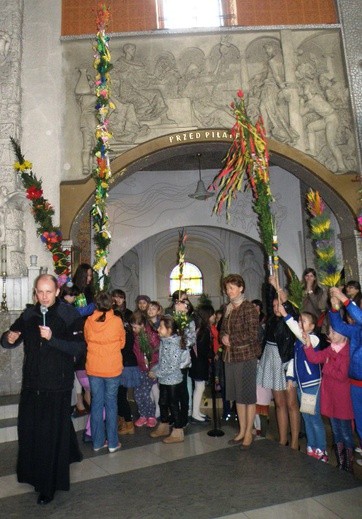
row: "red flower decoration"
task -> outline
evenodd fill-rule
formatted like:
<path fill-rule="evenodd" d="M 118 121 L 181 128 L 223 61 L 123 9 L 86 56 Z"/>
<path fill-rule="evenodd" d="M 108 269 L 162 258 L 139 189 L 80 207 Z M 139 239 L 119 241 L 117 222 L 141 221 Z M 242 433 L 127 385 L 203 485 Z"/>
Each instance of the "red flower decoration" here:
<path fill-rule="evenodd" d="M 243 98 L 244 96 L 244 94 L 242 90 L 240 88 L 237 92 L 237 96 L 240 98 Z"/>
<path fill-rule="evenodd" d="M 36 200 L 42 197 L 43 193 L 43 189 L 39 189 L 34 186 L 31 186 L 27 189 L 26 194 L 27 192 L 26 197 L 30 200 Z"/>

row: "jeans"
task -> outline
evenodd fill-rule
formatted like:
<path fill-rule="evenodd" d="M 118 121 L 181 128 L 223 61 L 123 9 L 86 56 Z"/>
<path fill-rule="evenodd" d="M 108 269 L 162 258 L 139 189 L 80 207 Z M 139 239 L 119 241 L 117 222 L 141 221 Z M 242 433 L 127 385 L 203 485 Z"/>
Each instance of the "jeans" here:
<path fill-rule="evenodd" d="M 318 390 L 318 394 L 315 415 L 313 415 L 306 413 L 302 413 L 304 421 L 307 440 L 307 445 L 314 449 L 326 450 L 326 434 L 324 424 L 320 412 L 320 386 L 318 385 L 306 388 L 303 388 L 303 392 L 310 394 L 316 394 Z M 299 386 L 297 388 L 299 402 L 301 399 L 301 391 Z"/>
<path fill-rule="evenodd" d="M 356 430 L 360 441 L 362 444 L 362 387 L 351 384 L 351 395 L 352 403 L 355 419 Z"/>
<path fill-rule="evenodd" d="M 109 448 L 114 448 L 118 446 L 118 430 L 117 407 L 117 399 L 118 389 L 120 382 L 120 375 L 116 377 L 101 377 L 89 376 L 91 392 L 91 427 L 93 444 L 93 448 L 102 448 L 107 437 Z M 106 415 L 104 425 L 103 416 L 103 408 L 105 408 Z"/>
<path fill-rule="evenodd" d="M 352 427 L 352 420 L 340 419 L 334 418 L 330 418 L 330 421 L 332 429 L 334 442 L 335 444 L 339 443 L 343 443 L 345 447 L 353 449 L 354 445 Z"/>

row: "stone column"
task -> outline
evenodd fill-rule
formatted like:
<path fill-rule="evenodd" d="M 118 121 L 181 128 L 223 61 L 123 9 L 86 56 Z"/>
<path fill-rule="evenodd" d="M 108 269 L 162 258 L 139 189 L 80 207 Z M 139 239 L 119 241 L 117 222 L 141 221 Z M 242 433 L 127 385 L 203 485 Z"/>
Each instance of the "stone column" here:
<path fill-rule="evenodd" d="M 357 148 L 356 152 L 359 165 L 360 174 L 362 170 L 362 159 L 361 155 L 362 139 L 362 43 L 361 35 L 362 19 L 361 0 L 336 0 L 339 16 L 342 26 L 342 33 L 343 45 L 350 91 L 351 95 L 353 111 L 355 117 L 354 121 L 356 129 Z"/>

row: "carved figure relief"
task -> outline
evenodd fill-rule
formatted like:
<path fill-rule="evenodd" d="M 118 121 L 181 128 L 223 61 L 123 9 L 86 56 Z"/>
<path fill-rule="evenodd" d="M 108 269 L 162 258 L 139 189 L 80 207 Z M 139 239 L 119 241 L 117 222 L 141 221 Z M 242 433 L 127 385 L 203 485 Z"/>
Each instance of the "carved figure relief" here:
<path fill-rule="evenodd" d="M 250 300 L 257 298 L 260 298 L 260 294 L 262 293 L 262 285 L 264 281 L 265 274 L 265 270 L 262 264 L 260 264 L 259 259 L 255 253 L 252 249 L 247 249 L 241 258 L 240 265 L 240 271 L 243 278 L 245 282 L 245 294 L 247 299 Z M 261 253 L 258 255 L 261 256 Z"/>
<path fill-rule="evenodd" d="M 6 32 L 2 30 L 0 30 L 0 67 L 3 66 L 6 61 L 7 57 L 9 53 L 11 41 L 10 35 Z"/>
<path fill-rule="evenodd" d="M 139 262 L 137 254 L 134 250 L 130 250 L 111 267 L 110 273 L 112 289 L 118 288 L 124 290 L 126 297 L 127 307 L 133 310 L 135 307 L 135 301 L 138 294 L 139 296 Z"/>
<path fill-rule="evenodd" d="M 305 131 L 307 137 L 306 152 L 310 154 L 332 171 L 339 174 L 356 169 L 355 148 L 355 141 L 352 128 L 353 127 L 349 102 L 349 93 L 345 84 L 339 45 L 337 40 L 327 33 L 316 36 L 307 40 L 298 48 L 298 63 L 296 69 L 296 76 L 299 80 L 300 112 L 303 118 Z"/>
<path fill-rule="evenodd" d="M 239 88 L 244 85 L 249 116 L 253 119 L 262 114 L 268 136 L 308 153 L 337 174 L 356 169 L 355 145 L 348 91 L 345 82 L 337 32 L 316 31 L 294 48 L 293 31 L 280 31 L 280 38 L 266 34 L 250 36 L 250 42 L 245 41 L 245 35 L 222 35 L 217 42 L 213 37 L 194 39 L 185 36 L 180 46 L 169 44 L 165 38 L 163 48 L 146 46 L 141 38 L 137 43 L 123 43 L 112 52 L 114 67 L 112 71 L 112 100 L 116 108 L 111 115 L 112 147 L 114 153 L 125 151 L 134 145 L 172 131 L 202 128 L 230 128 L 234 122 L 229 106 Z M 95 99 L 91 75 L 85 67 L 74 90 L 80 110 L 80 127 L 83 138 L 82 161 L 83 174 L 88 175 L 91 170 L 91 152 L 94 142 L 95 115 L 94 110 Z M 287 63 L 284 54 L 288 55 Z"/>
<path fill-rule="evenodd" d="M 0 243 L 6 243 L 8 248 L 8 260 L 9 274 L 14 275 L 25 275 L 26 271 L 26 267 L 24 262 L 25 242 L 24 219 L 24 212 L 27 208 L 27 200 L 22 192 L 15 191 L 10 193 L 6 186 L 0 186 Z"/>
<path fill-rule="evenodd" d="M 250 82 L 250 90 L 248 94 L 248 109 L 250 105 L 250 113 L 255 117 L 261 113 L 267 133 L 275 139 L 293 145 L 298 141 L 299 135 L 297 131 L 291 127 L 289 120 L 289 103 L 290 99 L 288 91 L 288 87 L 285 81 L 285 76 L 283 58 L 280 42 L 274 39 L 263 38 L 250 45 L 247 54 L 249 69 L 253 70 L 252 64 L 254 61 L 258 62 L 258 72 L 251 77 Z"/>
<path fill-rule="evenodd" d="M 167 105 L 161 92 L 156 86 L 156 82 L 154 76 L 148 74 L 144 63 L 136 58 L 136 45 L 131 43 L 123 45 L 121 57 L 116 60 L 114 67 L 116 76 L 119 80 L 119 91 L 115 94 L 121 102 L 132 104 L 139 121 L 153 121 L 159 118 L 161 124 L 168 123 L 176 123 L 167 117 Z"/>

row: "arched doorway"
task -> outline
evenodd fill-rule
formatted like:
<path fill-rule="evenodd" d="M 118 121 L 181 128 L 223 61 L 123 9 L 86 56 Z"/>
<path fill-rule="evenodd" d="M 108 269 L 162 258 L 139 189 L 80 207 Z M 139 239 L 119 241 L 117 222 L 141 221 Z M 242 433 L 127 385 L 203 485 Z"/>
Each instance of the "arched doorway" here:
<path fill-rule="evenodd" d="M 148 184 L 144 181 L 158 175 L 158 189 L 152 200 L 148 202 L 154 210 L 159 197 L 165 190 L 165 181 L 160 178 L 159 174 L 167 175 L 172 171 L 175 178 L 185 180 L 186 184 L 180 187 L 184 210 L 181 212 L 182 201 L 177 197 L 178 206 L 170 209 L 180 213 L 170 220 L 169 211 L 158 228 L 151 231 L 151 236 L 168 228 L 187 225 L 215 225 L 219 228 L 228 228 L 225 219 L 211 219 L 212 202 L 207 202 L 208 214 L 200 216 L 200 208 L 205 206 L 204 202 L 191 202 L 187 195 L 193 187 L 186 185 L 191 180 L 186 178 L 191 174 L 196 186 L 196 155 L 201 152 L 203 173 L 208 172 L 208 181 L 221 167 L 223 158 L 230 143 L 230 136 L 227 131 L 213 129 L 171 134 L 148 141 L 122 154 L 112 161 L 112 181 L 110 193 L 110 202 L 122 194 L 123 186 L 133 178 L 133 185 Z M 271 159 L 271 179 L 279 174 L 279 182 L 283 183 L 283 171 L 286 176 L 284 184 L 296 182 L 300 185 L 299 191 L 280 196 L 285 200 L 293 196 L 299 209 L 303 206 L 303 192 L 310 187 L 319 191 L 335 216 L 339 231 L 343 257 L 351 276 L 358 277 L 358 265 L 355 228 L 355 218 L 358 208 L 358 187 L 352 174 L 336 176 L 312 158 L 293 148 L 271 140 L 269 144 Z M 61 185 L 61 226 L 65 236 L 77 241 L 77 234 L 80 222 L 91 206 L 94 183 L 92 179 L 78 182 L 66 182 Z M 138 243 L 143 242 L 146 235 L 131 230 L 126 237 L 122 229 L 122 223 L 120 233 L 113 234 L 110 261 L 110 267 L 125 253 Z M 239 233 L 258 241 L 257 229 L 243 230 Z M 305 225 L 301 224 L 299 230 L 305 238 Z M 128 195 L 133 196 L 132 189 L 128 186 Z M 66 202 L 72 199 L 72 207 Z M 294 224 L 291 220 L 288 231 Z M 190 221 L 192 214 L 195 218 Z M 301 211 L 299 218 L 303 218 Z"/>

